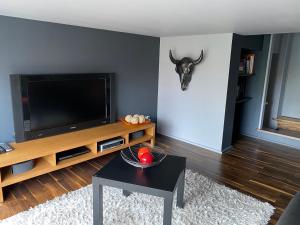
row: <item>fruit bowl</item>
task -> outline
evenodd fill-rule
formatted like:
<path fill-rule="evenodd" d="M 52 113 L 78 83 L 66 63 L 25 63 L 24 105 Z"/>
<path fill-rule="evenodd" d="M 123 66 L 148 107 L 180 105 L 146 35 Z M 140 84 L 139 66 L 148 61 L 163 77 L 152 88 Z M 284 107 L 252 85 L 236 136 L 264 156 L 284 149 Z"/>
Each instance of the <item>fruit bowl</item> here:
<path fill-rule="evenodd" d="M 159 147 L 155 146 L 156 147 L 150 147 L 146 145 L 141 145 L 136 145 L 125 149 L 120 152 L 121 156 L 122 157 L 124 161 L 133 166 L 140 168 L 147 168 L 159 165 L 165 158 L 167 155 L 164 150 Z M 149 148 L 150 150 L 150 152 L 153 157 L 151 161 L 151 163 L 143 163 L 139 158 L 141 158 L 141 156 L 139 157 L 139 150 L 142 148 Z"/>
<path fill-rule="evenodd" d="M 149 119 L 144 119 L 146 120 L 142 123 L 133 124 L 126 121 L 125 118 L 126 117 L 122 117 L 118 119 L 120 120 L 119 121 L 123 122 L 124 124 L 134 126 L 138 126 L 143 124 L 147 124 L 151 123 L 151 120 Z"/>

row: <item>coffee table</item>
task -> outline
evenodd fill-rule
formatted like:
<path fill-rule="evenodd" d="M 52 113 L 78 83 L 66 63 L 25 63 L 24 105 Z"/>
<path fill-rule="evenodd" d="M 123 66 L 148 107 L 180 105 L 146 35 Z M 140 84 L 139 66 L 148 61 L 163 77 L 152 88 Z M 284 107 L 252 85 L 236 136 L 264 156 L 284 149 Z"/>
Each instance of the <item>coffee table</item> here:
<path fill-rule="evenodd" d="M 109 186 L 122 189 L 125 196 L 129 196 L 131 192 L 139 192 L 164 198 L 163 225 L 171 225 L 172 217 L 172 206 L 174 193 L 177 186 L 177 206 L 183 209 L 184 201 L 183 203 L 184 191 L 184 183 L 186 163 L 186 158 L 182 157 L 169 155 L 164 159 L 162 163 L 157 166 L 144 169 L 134 167 L 128 164 L 118 155 L 93 176 L 93 225 L 103 225 L 103 186 Z"/>

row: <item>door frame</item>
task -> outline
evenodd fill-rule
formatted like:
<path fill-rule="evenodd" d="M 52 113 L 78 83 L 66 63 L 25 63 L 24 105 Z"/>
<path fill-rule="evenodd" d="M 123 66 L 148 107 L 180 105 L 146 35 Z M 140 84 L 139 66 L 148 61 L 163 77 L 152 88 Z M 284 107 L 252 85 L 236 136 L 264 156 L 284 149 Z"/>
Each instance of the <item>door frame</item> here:
<path fill-rule="evenodd" d="M 273 33 L 270 38 L 269 49 L 268 53 L 268 57 L 266 69 L 264 85 L 262 98 L 261 105 L 260 115 L 259 120 L 258 129 L 261 130 L 263 126 L 264 117 L 265 109 L 267 103 L 266 101 L 268 88 L 270 72 L 272 57 L 272 55 L 274 47 L 273 42 L 274 42 L 274 38 Z"/>
<path fill-rule="evenodd" d="M 276 109 L 276 115 L 277 119 L 281 114 L 282 108 L 282 103 L 287 76 L 287 69 L 289 60 L 291 41 L 292 34 L 272 34 L 270 40 L 267 65 L 265 76 L 264 86 L 262 99 L 261 106 L 260 116 L 258 129 L 262 129 L 263 127 L 265 112 L 266 105 L 268 104 L 267 100 L 268 92 L 270 77 L 271 65 L 273 57 L 273 54 L 275 46 L 275 40 L 276 36 L 274 35 L 284 35 L 282 38 L 282 45 L 280 49 L 281 54 L 282 53 L 280 65 L 281 68 L 278 76 L 279 76 L 280 87 L 278 91 L 280 92 L 278 98 L 276 105 L 277 111 Z"/>

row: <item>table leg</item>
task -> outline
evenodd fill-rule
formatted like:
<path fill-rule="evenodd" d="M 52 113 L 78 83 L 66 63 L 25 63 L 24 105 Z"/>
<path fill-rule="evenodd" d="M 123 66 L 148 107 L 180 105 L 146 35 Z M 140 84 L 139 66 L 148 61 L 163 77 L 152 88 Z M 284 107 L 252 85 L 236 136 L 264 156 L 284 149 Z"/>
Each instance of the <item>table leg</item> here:
<path fill-rule="evenodd" d="M 126 190 L 123 190 L 123 195 L 127 197 L 132 193 Z"/>
<path fill-rule="evenodd" d="M 171 195 L 169 196 L 164 198 L 164 208 L 163 221 L 163 225 L 171 225 L 172 217 L 172 207 L 173 199 L 173 195 Z"/>
<path fill-rule="evenodd" d="M 97 182 L 93 183 L 93 225 L 103 225 L 103 189 L 102 185 L 97 184 Z"/>
<path fill-rule="evenodd" d="M 184 207 L 184 192 L 185 176 L 185 171 L 183 171 L 180 176 L 179 179 L 177 190 L 177 207 L 182 208 Z"/>

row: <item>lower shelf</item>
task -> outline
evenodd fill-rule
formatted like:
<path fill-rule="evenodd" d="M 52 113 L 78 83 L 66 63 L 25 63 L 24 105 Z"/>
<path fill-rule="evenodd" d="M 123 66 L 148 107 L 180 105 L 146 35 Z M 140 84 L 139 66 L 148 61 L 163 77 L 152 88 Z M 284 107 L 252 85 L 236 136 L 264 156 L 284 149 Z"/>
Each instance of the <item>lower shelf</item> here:
<path fill-rule="evenodd" d="M 236 100 L 236 104 L 238 104 L 246 102 L 252 99 L 252 97 L 244 97 Z"/>
<path fill-rule="evenodd" d="M 103 152 L 93 153 L 95 152 L 89 152 L 75 157 L 60 161 L 56 165 L 52 165 L 43 157 L 35 159 L 34 168 L 29 171 L 25 172 L 21 174 L 14 175 L 9 167 L 3 168 L 1 172 L 1 176 L 2 180 L 0 184 L 0 187 L 5 187 L 25 180 L 45 174 L 53 171 L 67 167 L 73 165 L 95 158 L 111 153 L 115 152 L 133 145 L 145 142 L 150 141 L 153 137 L 149 135 L 144 135 L 143 137 L 137 138 L 131 141 L 128 144 L 124 144 L 110 149 Z"/>
<path fill-rule="evenodd" d="M 1 187 L 4 187 L 12 184 L 17 183 L 24 180 L 44 174 L 51 171 L 50 168 L 55 168 L 43 158 L 37 158 L 34 163 L 34 168 L 30 170 L 30 171 L 15 175 L 12 172 L 11 168 L 9 167 L 3 169 L 2 174 L 2 178 Z"/>

